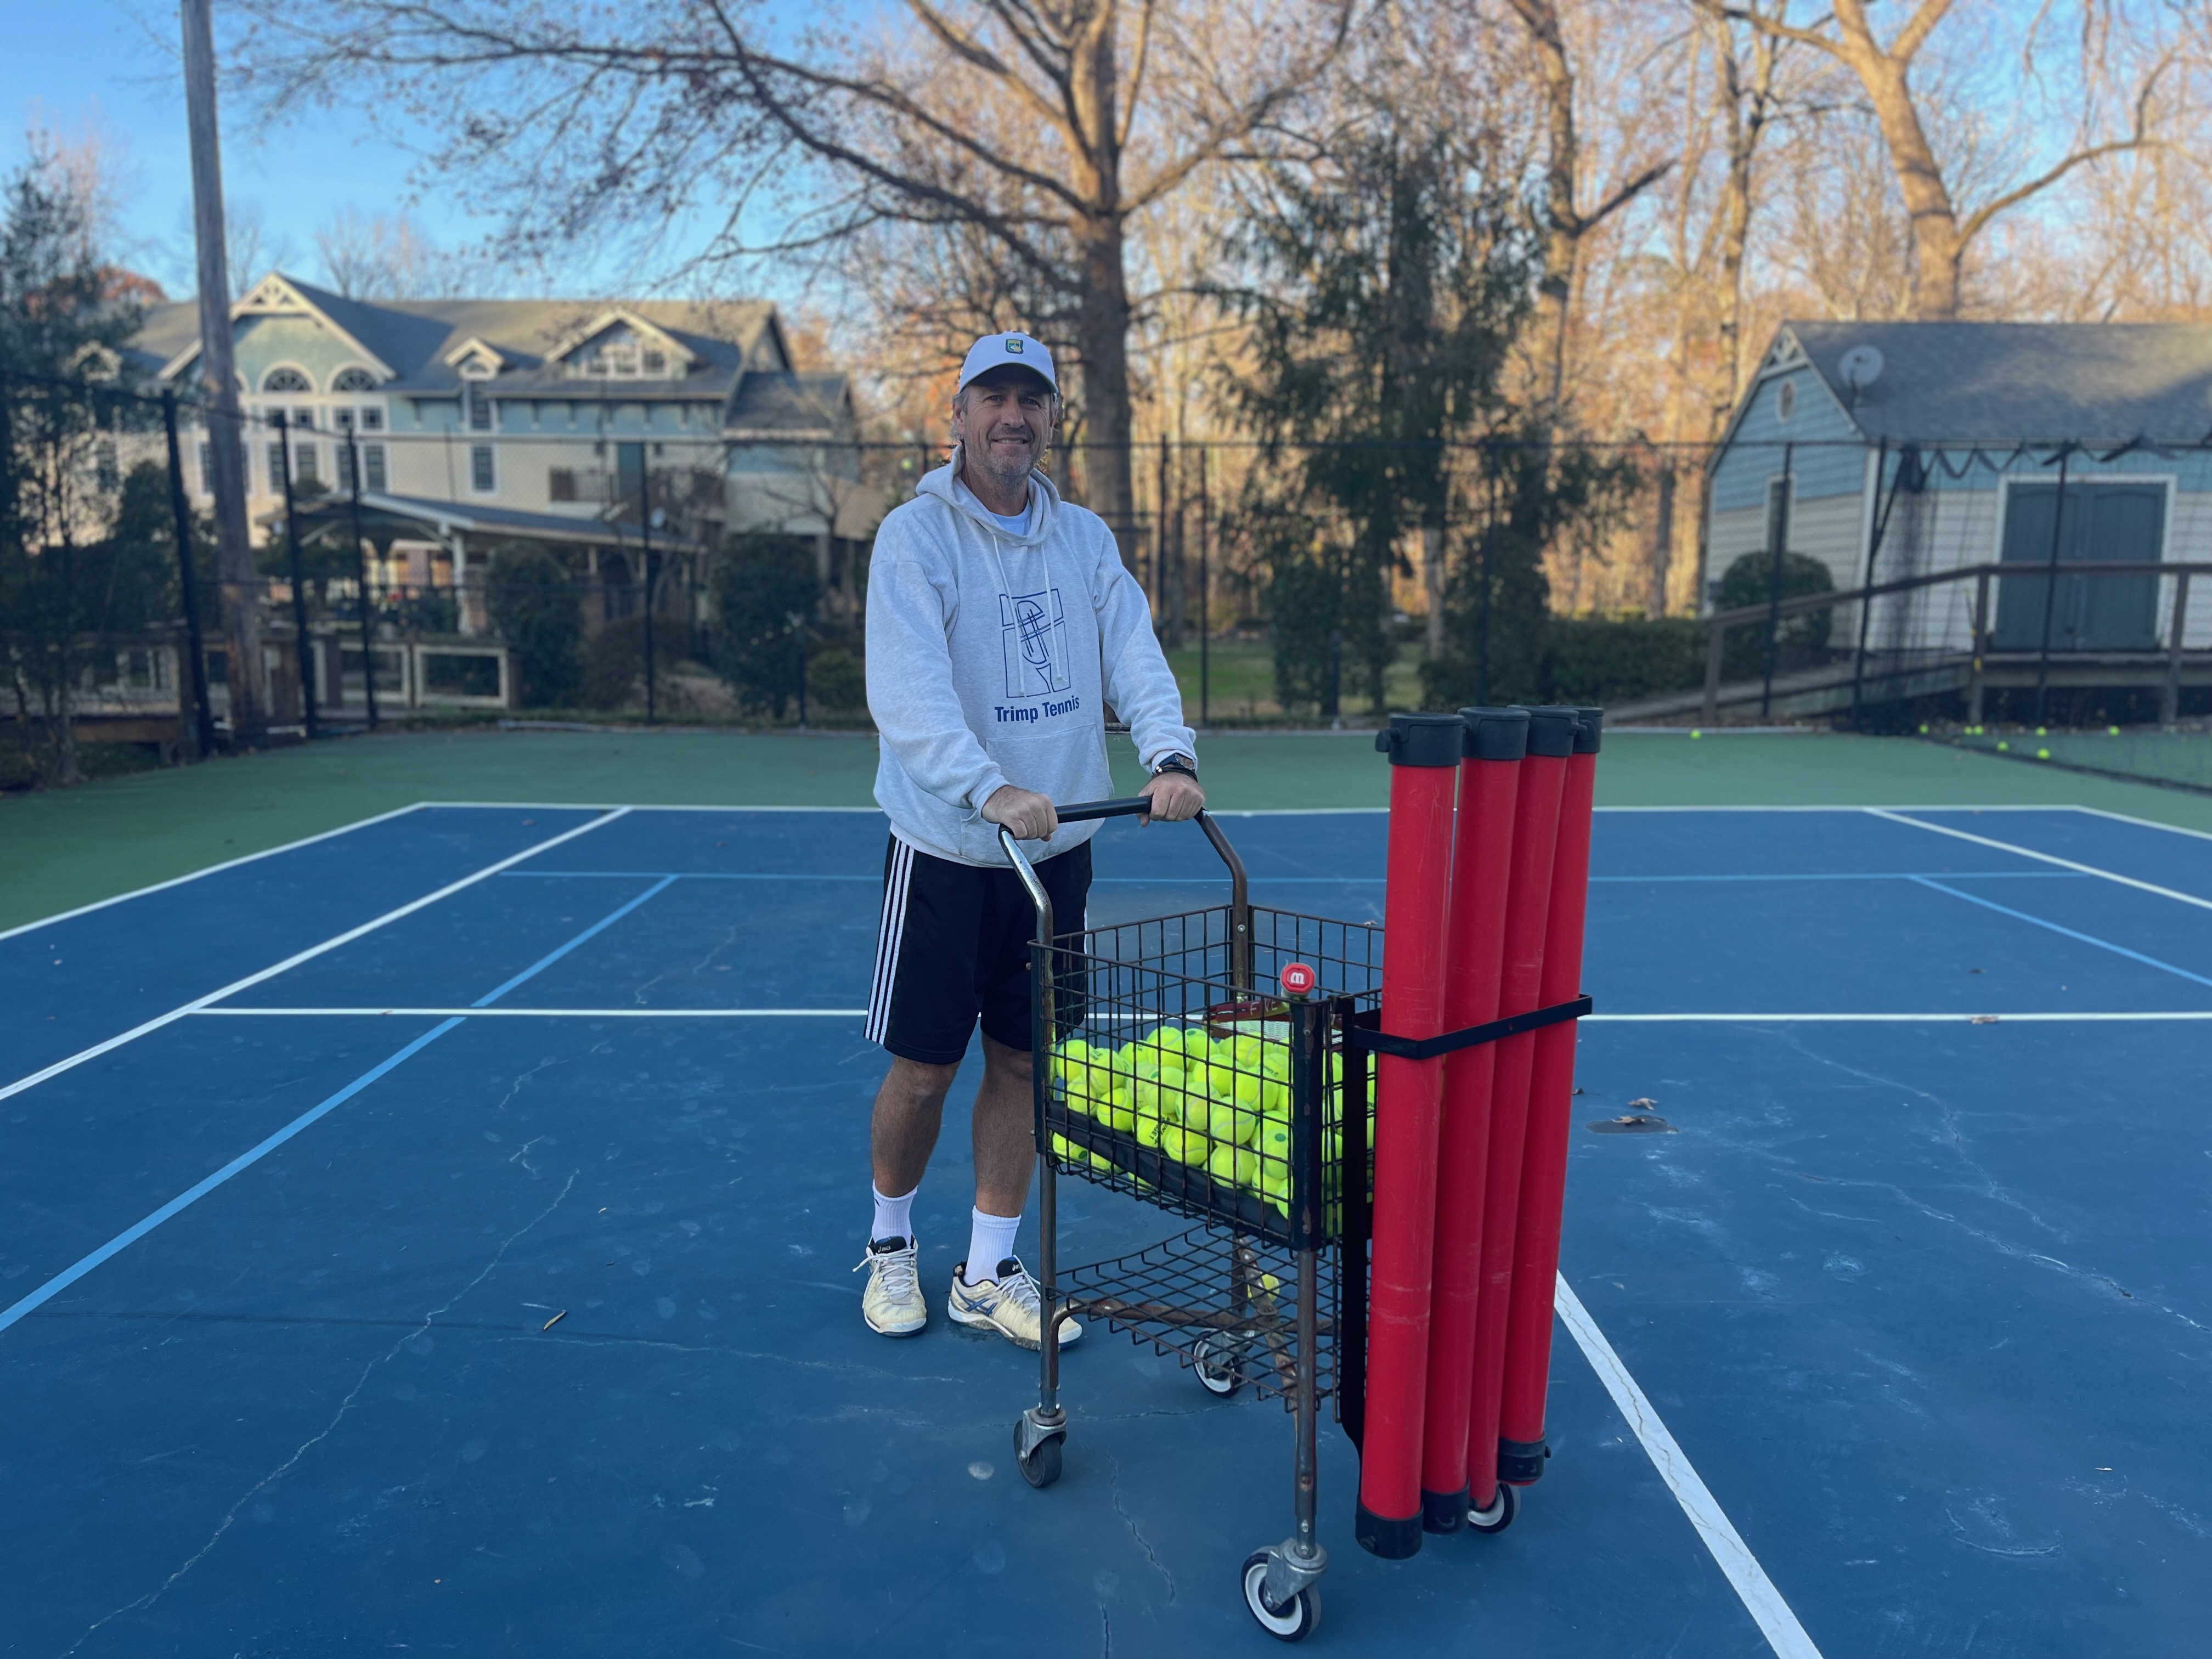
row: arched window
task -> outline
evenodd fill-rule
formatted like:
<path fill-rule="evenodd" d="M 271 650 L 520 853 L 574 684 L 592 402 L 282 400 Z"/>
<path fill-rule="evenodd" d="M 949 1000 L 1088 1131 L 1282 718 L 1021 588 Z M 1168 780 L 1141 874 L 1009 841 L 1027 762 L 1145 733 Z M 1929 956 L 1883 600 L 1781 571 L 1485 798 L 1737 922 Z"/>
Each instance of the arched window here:
<path fill-rule="evenodd" d="M 377 383 L 369 371 L 356 366 L 340 370 L 333 380 L 331 389 L 335 392 L 346 393 L 370 392 L 377 390 Z"/>
<path fill-rule="evenodd" d="M 289 368 L 277 368 L 269 371 L 263 379 L 262 390 L 267 393 L 297 393 L 312 392 L 313 388 L 306 375 L 297 369 Z"/>

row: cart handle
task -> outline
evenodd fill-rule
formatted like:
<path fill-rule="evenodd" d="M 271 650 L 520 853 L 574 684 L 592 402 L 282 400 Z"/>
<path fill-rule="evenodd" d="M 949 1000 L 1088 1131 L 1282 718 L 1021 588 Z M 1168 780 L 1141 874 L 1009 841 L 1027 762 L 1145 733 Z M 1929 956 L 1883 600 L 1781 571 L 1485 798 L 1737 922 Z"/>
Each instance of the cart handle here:
<path fill-rule="evenodd" d="M 1060 823 L 1091 821 L 1117 817 L 1146 814 L 1152 810 L 1151 796 L 1139 796 L 1078 804 L 1055 808 L 1056 816 Z"/>

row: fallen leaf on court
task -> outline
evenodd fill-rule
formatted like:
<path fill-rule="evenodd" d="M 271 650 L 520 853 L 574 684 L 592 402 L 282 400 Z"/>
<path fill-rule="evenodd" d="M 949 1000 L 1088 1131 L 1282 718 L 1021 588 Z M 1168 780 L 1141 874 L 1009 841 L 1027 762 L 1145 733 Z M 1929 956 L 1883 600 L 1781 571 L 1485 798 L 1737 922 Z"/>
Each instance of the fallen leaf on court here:
<path fill-rule="evenodd" d="M 1986 1024 L 1998 1023 L 1998 1017 L 1994 1015 L 1980 1015 L 1972 1017 L 1971 1023 L 1978 1024 Z"/>
<path fill-rule="evenodd" d="M 550 1330 L 553 1325 L 557 1323 L 566 1316 L 567 1310 L 556 1314 L 541 1327 L 541 1331 Z"/>
<path fill-rule="evenodd" d="M 1639 1097 L 1631 1101 L 1628 1104 L 1632 1111 L 1639 1111 L 1656 1109 L 1656 1101 L 1650 1097 Z"/>

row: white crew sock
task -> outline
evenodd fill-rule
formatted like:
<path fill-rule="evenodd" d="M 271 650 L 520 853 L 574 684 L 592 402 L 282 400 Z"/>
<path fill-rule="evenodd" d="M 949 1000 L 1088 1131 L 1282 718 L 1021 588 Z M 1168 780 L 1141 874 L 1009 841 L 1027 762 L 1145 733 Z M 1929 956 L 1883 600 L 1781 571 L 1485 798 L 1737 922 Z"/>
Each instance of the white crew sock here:
<path fill-rule="evenodd" d="M 914 1243 L 910 1220 L 911 1208 L 919 1187 L 900 1197 L 888 1197 L 874 1188 L 872 1182 L 873 1205 L 873 1220 L 870 1237 L 871 1242 L 902 1237 L 909 1244 Z"/>
<path fill-rule="evenodd" d="M 1000 1217 L 971 1208 L 971 1237 L 963 1278 L 971 1286 L 995 1281 L 999 1262 L 1012 1255 L 1015 1238 L 1021 1217 Z"/>

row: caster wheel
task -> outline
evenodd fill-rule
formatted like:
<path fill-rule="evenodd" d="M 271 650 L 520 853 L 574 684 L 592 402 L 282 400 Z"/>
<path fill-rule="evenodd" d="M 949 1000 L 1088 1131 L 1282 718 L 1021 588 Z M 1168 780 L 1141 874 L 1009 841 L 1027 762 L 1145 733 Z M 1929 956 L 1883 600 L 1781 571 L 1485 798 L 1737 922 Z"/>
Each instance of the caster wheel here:
<path fill-rule="evenodd" d="M 1218 1398 L 1230 1398 L 1237 1394 L 1243 1383 L 1240 1364 L 1246 1347 L 1241 1340 L 1216 1331 L 1201 1340 L 1194 1351 L 1194 1369 L 1200 1386 Z"/>
<path fill-rule="evenodd" d="M 1018 1420 L 1014 1431 L 1015 1449 L 1018 1466 L 1024 1479 L 1035 1488 L 1042 1489 L 1055 1484 L 1062 1472 L 1062 1436 L 1055 1434 L 1040 1443 L 1024 1456 L 1021 1451 L 1022 1425 Z"/>
<path fill-rule="evenodd" d="M 1479 1510 L 1470 1506 L 1467 1515 L 1469 1529 L 1483 1534 L 1495 1534 L 1505 1530 L 1517 1516 L 1520 1503 L 1517 1486 L 1500 1483 L 1496 1489 L 1496 1495 L 1490 1508 Z"/>
<path fill-rule="evenodd" d="M 1268 1601 L 1266 1589 L 1268 1551 L 1255 1552 L 1243 1563 L 1242 1582 L 1248 1610 L 1264 1630 L 1285 1643 L 1300 1641 L 1311 1633 L 1320 1623 L 1321 1606 L 1318 1587 L 1310 1585 L 1298 1592 L 1279 1608 Z"/>

